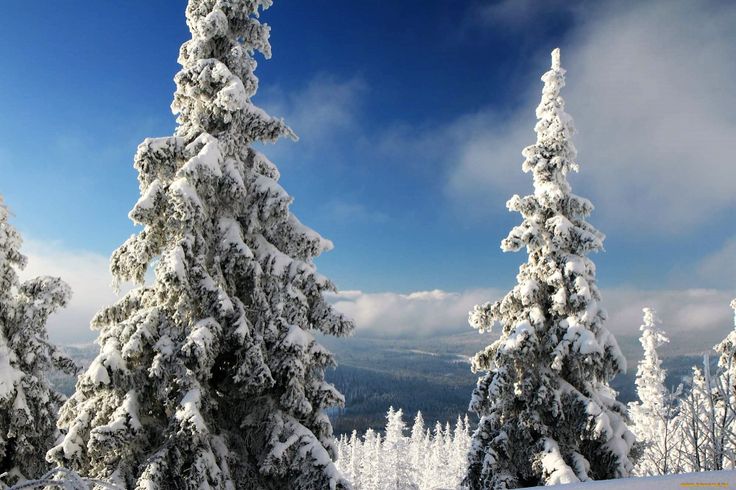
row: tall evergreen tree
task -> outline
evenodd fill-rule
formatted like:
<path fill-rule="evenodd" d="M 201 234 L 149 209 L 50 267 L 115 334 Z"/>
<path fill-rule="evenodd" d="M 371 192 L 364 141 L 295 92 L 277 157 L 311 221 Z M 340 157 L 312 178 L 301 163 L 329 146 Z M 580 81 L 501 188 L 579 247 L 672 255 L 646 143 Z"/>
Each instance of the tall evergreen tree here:
<path fill-rule="evenodd" d="M 422 412 L 418 410 L 411 430 L 410 439 L 409 457 L 413 471 L 413 481 L 420 482 L 424 471 L 423 463 L 429 448 L 429 440 L 426 435 L 426 429 Z"/>
<path fill-rule="evenodd" d="M 410 452 L 410 439 L 404 435 L 406 427 L 403 417 L 403 411 L 400 407 L 397 411 L 390 407 L 386 417 L 387 418 L 385 438 L 382 445 L 383 459 L 383 488 L 387 490 L 409 490 L 417 488 L 413 480 Z"/>
<path fill-rule="evenodd" d="M 382 457 L 382 439 L 380 434 L 368 428 L 364 437 L 364 442 L 362 446 L 363 452 L 361 459 L 362 464 L 360 469 L 361 477 L 361 484 L 358 486 L 359 490 L 383 490 L 382 485 L 384 481 L 383 468 L 384 461 Z"/>
<path fill-rule="evenodd" d="M 445 432 L 441 423 L 436 420 L 430 443 L 428 453 L 429 459 L 426 469 L 427 473 L 425 483 L 432 485 L 428 488 L 437 487 L 442 488 L 447 479 L 448 473 L 448 456 L 446 452 L 446 441 Z"/>
<path fill-rule="evenodd" d="M 16 273 L 26 265 L 26 257 L 20 253 L 21 237 L 8 221 L 9 213 L 0 196 L 0 476 L 0 482 L 12 484 L 22 479 L 35 477 L 47 472 L 48 466 L 44 457 L 47 449 L 54 444 L 59 434 L 55 424 L 58 409 L 65 398 L 50 387 L 47 372 L 58 370 L 71 374 L 76 372 L 75 364 L 49 342 L 45 324 L 50 314 L 67 303 L 71 295 L 70 287 L 58 278 L 40 277 L 21 283 Z"/>
<path fill-rule="evenodd" d="M 449 462 L 449 469 L 452 476 L 452 480 L 457 482 L 462 481 L 467 469 L 467 457 L 469 449 L 470 435 L 467 425 L 467 414 L 464 420 L 458 416 L 453 434 Z"/>
<path fill-rule="evenodd" d="M 357 430 L 353 430 L 349 440 L 348 460 L 342 465 L 345 469 L 343 472 L 351 482 L 359 481 L 361 478 L 361 473 L 360 471 L 362 463 L 362 444 L 357 434 Z"/>
<path fill-rule="evenodd" d="M 292 198 L 280 187 L 278 169 L 251 145 L 294 135 L 282 120 L 273 118 L 250 102 L 257 88 L 255 51 L 270 57 L 269 27 L 257 21 L 260 12 L 271 5 L 271 0 L 190 0 L 185 12 L 192 38 L 181 46 L 173 109 L 178 116 L 175 136 L 144 140 L 135 157 L 141 194 L 129 217 L 143 228 L 113 253 L 110 271 L 118 281 L 132 280 L 142 284 L 93 318 L 93 327 L 99 329 L 100 353 L 78 382 L 76 392 L 61 410 L 60 425 L 68 434 L 48 455 L 51 460 L 88 476 L 105 479 L 129 488 L 163 488 L 336 489 L 346 485 L 333 463 L 335 447 L 326 408 L 344 403 L 342 395 L 324 379 L 324 369 L 333 364 L 333 356 L 315 340 L 313 334 L 346 335 L 353 325 L 332 309 L 322 295 L 335 287 L 316 271 L 312 258 L 331 248 L 331 243 L 300 223 L 288 209 Z M 143 285 L 148 267 L 156 268 L 152 285 Z"/>
<path fill-rule="evenodd" d="M 704 354 L 702 369 L 693 366 L 693 373 L 686 396 L 681 400 L 680 423 L 681 444 L 678 453 L 683 458 L 678 462 L 683 471 L 717 471 L 727 468 L 734 468 L 736 464 L 736 398 L 730 370 L 721 368 L 714 370 L 709 355 Z"/>
<path fill-rule="evenodd" d="M 685 461 L 684 467 L 686 471 L 691 472 L 709 471 L 713 469 L 711 462 L 712 456 L 708 439 L 707 421 L 708 405 L 708 390 L 706 386 L 706 380 L 702 370 L 698 366 L 693 366 L 688 389 L 681 401 L 681 408 L 679 416 L 681 423 L 681 446 L 679 450 Z"/>
<path fill-rule="evenodd" d="M 476 355 L 473 361 L 473 371 L 487 371 L 479 379 L 469 407 L 481 418 L 474 434 L 464 486 L 473 489 L 500 489 L 579 481 L 606 479 L 628 476 L 632 466 L 629 456 L 634 437 L 625 425 L 626 411 L 607 383 L 625 367 L 625 361 L 613 336 L 604 326 L 606 315 L 600 304 L 600 297 L 595 278 L 595 265 L 586 255 L 602 249 L 603 235 L 585 220 L 594 208 L 589 201 L 572 193 L 566 174 L 578 170 L 575 148 L 570 139 L 574 131 L 571 117 L 565 112 L 560 90 L 566 83 L 557 48 L 552 53 L 552 68 L 541 77 L 544 83 L 541 102 L 537 108 L 536 143 L 523 150 L 525 160 L 522 169 L 533 174 L 534 193 L 525 197 L 513 196 L 507 203 L 508 210 L 519 212 L 524 220 L 502 241 L 501 250 L 509 252 L 527 248 L 528 261 L 520 267 L 516 285 L 501 301 L 476 306 L 470 315 L 470 324 L 482 333 L 498 322 L 503 326 L 500 339 Z"/>
<path fill-rule="evenodd" d="M 666 372 L 661 366 L 662 362 L 657 351 L 658 348 L 669 341 L 665 333 L 659 326 L 661 322 L 652 308 L 643 308 L 644 315 L 643 319 L 644 323 L 639 327 L 642 332 L 640 339 L 645 355 L 638 365 L 636 379 L 637 392 L 641 403 L 632 404 L 632 409 L 656 414 L 660 412 L 665 404 L 665 400 L 667 391 L 664 385 Z"/>

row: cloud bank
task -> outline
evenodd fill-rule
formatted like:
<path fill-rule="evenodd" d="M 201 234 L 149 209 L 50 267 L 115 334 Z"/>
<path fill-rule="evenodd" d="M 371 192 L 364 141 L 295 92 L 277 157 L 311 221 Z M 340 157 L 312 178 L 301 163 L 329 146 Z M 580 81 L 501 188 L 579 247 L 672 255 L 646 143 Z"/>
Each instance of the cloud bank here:
<path fill-rule="evenodd" d="M 712 289 L 646 290 L 631 287 L 602 290 L 604 306 L 608 313 L 607 328 L 617 336 L 628 349 L 627 356 L 638 356 L 638 344 L 631 339 L 638 338 L 642 317 L 642 307 L 654 307 L 663 321 L 663 327 L 672 337 L 671 346 L 666 349 L 671 353 L 696 353 L 706 351 L 723 338 L 734 328 L 733 313 L 729 306 L 729 302 L 736 292 Z M 499 299 L 506 292 L 494 289 L 480 289 L 460 292 L 449 292 L 440 290 L 422 291 L 405 294 L 387 292 L 375 293 L 366 293 L 359 291 L 347 291 L 332 295 L 332 302 L 337 309 L 356 321 L 356 336 L 400 338 L 424 338 L 435 335 L 446 335 L 472 331 L 467 322 L 468 312 L 474 305 Z M 633 343 L 635 352 L 630 347 Z"/>
<path fill-rule="evenodd" d="M 448 292 L 437 289 L 429 291 L 420 291 L 404 294 L 392 292 L 366 293 L 359 291 L 346 291 L 330 295 L 332 302 L 336 309 L 354 320 L 356 324 L 356 336 L 399 337 L 403 338 L 414 337 L 420 338 L 440 334 L 450 334 L 468 331 L 467 316 L 468 312 L 473 306 L 499 296 L 501 292 L 490 289 L 469 290 L 462 292 Z"/>
<path fill-rule="evenodd" d="M 639 334 L 643 306 L 654 307 L 663 321 L 663 327 L 671 334 L 672 342 L 666 350 L 670 353 L 694 353 L 706 351 L 726 335 L 734 327 L 733 312 L 729 307 L 730 300 L 736 295 L 736 291 L 719 289 L 643 290 L 632 286 L 602 290 L 605 307 L 609 315 L 607 326 L 620 340 L 627 356 L 636 357 L 639 351 L 635 339 Z M 473 331 L 467 322 L 467 315 L 474 305 L 499 299 L 506 292 L 499 289 L 476 289 L 454 292 L 437 289 L 405 293 L 389 292 L 371 293 L 353 290 L 330 294 L 329 298 L 335 308 L 356 321 L 355 336 L 370 337 L 420 339 Z M 29 265 L 20 277 L 28 278 L 38 275 L 59 276 L 71 285 L 74 295 L 68 307 L 53 315 L 49 320 L 48 329 L 52 341 L 62 344 L 86 343 L 95 340 L 97 333 L 89 329 L 89 321 L 99 309 L 116 301 L 119 297 L 112 291 L 107 257 L 89 252 L 63 249 L 57 245 L 27 241 L 22 249 L 29 258 Z"/>
<path fill-rule="evenodd" d="M 734 312 L 729 306 L 731 300 L 736 294 L 734 290 L 704 289 L 647 290 L 630 288 L 602 289 L 604 305 L 608 313 L 607 328 L 618 337 L 622 346 L 627 345 L 624 353 L 629 357 L 639 357 L 641 347 L 633 341 L 634 349 L 633 353 L 626 339 L 638 338 L 640 334 L 639 327 L 642 322 L 642 307 L 653 307 L 663 323 L 662 327 L 670 335 L 671 343 L 662 348 L 663 354 L 696 354 L 706 352 L 723 339 L 734 327 Z"/>

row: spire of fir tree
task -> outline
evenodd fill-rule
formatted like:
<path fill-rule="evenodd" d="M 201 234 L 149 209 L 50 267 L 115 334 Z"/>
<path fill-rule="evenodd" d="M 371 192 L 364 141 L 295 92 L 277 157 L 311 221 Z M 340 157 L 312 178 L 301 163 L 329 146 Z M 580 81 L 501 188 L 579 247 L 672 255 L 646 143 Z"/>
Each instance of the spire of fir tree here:
<path fill-rule="evenodd" d="M 322 295 L 335 287 L 317 272 L 312 259 L 332 245 L 302 223 L 288 210 L 292 199 L 278 183 L 279 171 L 251 145 L 294 135 L 282 120 L 271 117 L 250 102 L 257 89 L 255 51 L 270 57 L 269 27 L 258 20 L 260 11 L 270 6 L 271 0 L 190 0 L 185 13 L 192 38 L 181 47 L 172 109 L 178 115 L 175 136 L 144 140 L 135 157 L 141 194 L 129 217 L 143 228 L 112 254 L 111 272 L 118 281 L 133 280 L 142 284 L 149 267 L 155 267 L 155 281 L 133 290 L 94 317 L 93 327 L 99 330 L 100 353 L 78 382 L 76 392 L 61 411 L 60 424 L 67 436 L 48 453 L 50 459 L 83 475 L 112 481 L 126 488 L 171 488 L 336 489 L 346 484 L 334 466 L 335 446 L 326 408 L 344 403 L 342 395 L 324 379 L 324 370 L 334 363 L 332 355 L 316 341 L 314 334 L 345 335 L 353 325 L 332 309 Z"/>
<path fill-rule="evenodd" d="M 552 52 L 552 68 L 543 75 L 542 99 L 536 111 L 538 121 L 535 127 L 537 142 L 523 150 L 523 171 L 533 173 L 534 194 L 522 197 L 515 195 L 506 203 L 509 210 L 521 213 L 523 223 L 513 228 L 501 245 L 502 250 L 508 252 L 526 249 L 529 260 L 519 268 L 516 286 L 500 301 L 477 306 L 470 314 L 469 322 L 482 333 L 498 322 L 502 328 L 501 338 L 475 356 L 472 369 L 486 372 L 478 381 L 470 406 L 481 418 L 473 438 L 465 487 L 473 489 L 500 489 L 627 476 L 632 466 L 628 457 L 634 437 L 625 425 L 625 407 L 617 401 L 608 383 L 626 364 L 614 338 L 604 326 L 606 315 L 600 304 L 601 298 L 595 281 L 595 264 L 586 256 L 591 252 L 602 250 L 603 235 L 585 220 L 594 208 L 589 201 L 572 193 L 566 174 L 578 170 L 576 151 L 571 139 L 574 130 L 571 117 L 566 113 L 560 91 L 565 84 L 565 71 L 560 64 L 559 49 Z"/>
<path fill-rule="evenodd" d="M 661 322 L 652 308 L 644 308 L 644 322 L 641 326 L 640 342 L 645 355 L 638 365 L 636 377 L 637 394 L 640 401 L 629 403 L 629 412 L 631 419 L 631 427 L 641 448 L 634 472 L 639 476 L 667 474 L 671 460 L 675 459 L 672 448 L 675 429 L 676 404 L 675 400 L 680 390 L 671 393 L 665 388 L 666 370 L 661 366 L 662 362 L 656 349 L 670 341 L 660 326 Z"/>
<path fill-rule="evenodd" d="M 640 328 L 642 332 L 640 339 L 644 352 L 644 357 L 638 366 L 636 378 L 637 392 L 641 401 L 641 408 L 654 413 L 658 413 L 664 405 L 667 391 L 664 386 L 666 374 L 666 370 L 661 367 L 662 362 L 656 349 L 670 341 L 665 333 L 659 326 L 661 322 L 652 308 L 644 308 L 643 323 Z"/>

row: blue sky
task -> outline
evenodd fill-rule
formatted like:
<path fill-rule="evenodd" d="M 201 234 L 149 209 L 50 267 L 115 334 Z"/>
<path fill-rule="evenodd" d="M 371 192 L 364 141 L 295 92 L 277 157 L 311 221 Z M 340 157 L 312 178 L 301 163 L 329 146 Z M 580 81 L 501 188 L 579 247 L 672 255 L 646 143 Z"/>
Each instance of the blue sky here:
<path fill-rule="evenodd" d="M 337 249 L 320 264 L 343 287 L 373 290 L 465 286 L 479 259 L 490 269 L 497 254 L 485 254 L 488 239 L 496 243 L 504 230 L 494 222 L 485 222 L 481 240 L 470 238 L 477 235 L 477 223 L 457 222 L 455 214 L 447 212 L 442 189 L 444 172 L 435 162 L 409 156 L 394 157 L 377 143 L 395 128 L 434 128 L 489 103 L 500 110 L 511 110 L 520 95 L 514 86 L 536 78 L 545 65 L 533 62 L 533 54 L 557 45 L 563 29 L 549 28 L 550 33 L 510 49 L 517 42 L 510 36 L 494 35 L 472 21 L 472 4 L 459 8 L 452 2 L 399 2 L 388 12 L 383 2 L 320 2 L 279 3 L 262 16 L 273 28 L 273 59 L 260 64 L 261 91 L 254 100 L 268 107 L 286 98 L 286 112 L 298 112 L 301 101 L 293 97 L 312 88 L 329 100 L 310 100 L 309 110 L 319 103 L 334 104 L 329 88 L 342 89 L 342 116 L 329 113 L 326 129 L 314 135 L 295 126 L 303 141 L 280 152 L 265 150 L 283 170 L 285 187 L 297 198 L 294 208 L 301 218 L 337 243 Z M 137 188 L 131 162 L 136 145 L 146 136 L 170 134 L 175 121 L 169 110 L 178 49 L 187 36 L 181 1 L 98 2 L 78 1 L 52 5 L 14 2 L 3 24 L 2 53 L 10 67 L 0 87 L 7 116 L 0 121 L 4 140 L 2 164 L 7 186 L 3 191 L 18 216 L 17 225 L 33 238 L 62 241 L 66 246 L 108 254 L 132 232 L 125 214 L 136 199 Z M 293 124 L 311 126 L 309 113 Z M 447 246 L 464 252 L 447 255 Z M 517 170 L 519 162 L 509 162 L 509 169 Z M 565 26 L 563 13 L 556 25 Z"/>
<path fill-rule="evenodd" d="M 319 0 L 307 2 L 277 2 L 261 18 L 272 26 L 272 60 L 258 59 L 261 88 L 253 101 L 289 122 L 302 139 L 262 148 L 282 171 L 282 185 L 296 198 L 292 208 L 301 220 L 335 242 L 336 249 L 318 260 L 319 268 L 343 289 L 370 295 L 377 311 L 412 301 L 411 293 L 437 290 L 449 294 L 458 319 L 441 317 L 458 329 L 468 302 L 511 286 L 523 254 L 502 255 L 497 245 L 519 218 L 505 211 L 504 203 L 512 194 L 529 192 L 530 177 L 521 173 L 521 148 L 534 142 L 534 110 L 551 49 L 560 45 L 569 80 L 564 94 L 578 127 L 581 173 L 573 178 L 574 190 L 598 205 L 591 221 L 607 234 L 606 252 L 595 257 L 601 286 L 622 297 L 650 295 L 655 304 L 682 306 L 684 291 L 701 290 L 714 305 L 734 291 L 736 240 L 734 221 L 736 171 L 728 148 L 736 129 L 736 103 L 728 90 L 734 78 L 736 6 L 725 2 L 575 2 L 407 0 L 334 2 Z M 75 258 L 99 265 L 134 230 L 126 215 L 139 195 L 131 158 L 144 137 L 169 135 L 175 126 L 170 107 L 178 48 L 187 38 L 183 1 L 159 0 L 32 2 L 9 0 L 0 24 L 0 53 L 5 64 L 0 77 L 0 188 L 38 264 L 74 263 Z M 727 303 L 707 322 L 713 328 L 729 321 Z M 631 310 L 617 321 L 639 324 Z M 364 322 L 381 330 L 381 317 Z M 685 303 L 692 308 L 703 306 L 698 298 Z M 448 307 L 442 300 L 427 309 Z M 80 269 L 58 271 L 74 276 Z"/>

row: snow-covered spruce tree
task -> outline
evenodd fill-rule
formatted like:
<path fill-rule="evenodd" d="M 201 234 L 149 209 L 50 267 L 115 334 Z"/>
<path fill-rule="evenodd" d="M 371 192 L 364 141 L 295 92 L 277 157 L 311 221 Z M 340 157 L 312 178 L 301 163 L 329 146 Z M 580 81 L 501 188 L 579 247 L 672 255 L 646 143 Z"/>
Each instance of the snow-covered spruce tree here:
<path fill-rule="evenodd" d="M 448 472 L 449 461 L 445 443 L 446 439 L 442 424 L 436 420 L 430 439 L 430 443 L 428 453 L 428 460 L 425 464 L 425 478 L 423 482 L 426 488 L 432 488 L 436 487 L 443 488 L 448 479 L 449 470 Z"/>
<path fill-rule="evenodd" d="M 461 482 L 467 470 L 467 457 L 469 449 L 470 436 L 467 424 L 468 420 L 467 414 L 464 420 L 458 416 L 453 434 L 449 459 L 449 469 L 453 482 Z"/>
<path fill-rule="evenodd" d="M 427 453 L 429 449 L 429 439 L 426 434 L 426 429 L 422 412 L 418 410 L 411 430 L 410 438 L 409 457 L 413 473 L 412 480 L 417 483 L 421 482 L 423 471 L 423 464 Z"/>
<path fill-rule="evenodd" d="M 666 389 L 664 385 L 667 371 L 662 368 L 657 349 L 669 341 L 665 333 L 659 326 L 661 322 L 657 316 L 655 311 L 650 308 L 643 308 L 643 323 L 640 327 L 641 334 L 640 339 L 645 355 L 638 365 L 636 377 L 637 394 L 640 399 L 641 403 L 631 403 L 632 411 L 641 411 L 653 416 L 659 413 L 665 403 Z M 632 417 L 632 422 L 636 424 L 636 417 Z"/>
<path fill-rule="evenodd" d="M 278 185 L 279 171 L 251 145 L 291 135 L 289 127 L 250 103 L 257 87 L 255 50 L 269 58 L 269 27 L 256 20 L 260 10 L 269 7 L 272 0 L 190 0 L 185 13 L 192 36 L 181 48 L 172 110 L 179 115 L 175 136 L 144 140 L 134 157 L 142 194 L 129 216 L 144 227 L 112 254 L 111 272 L 118 281 L 132 280 L 142 284 L 92 319 L 99 332 L 100 353 L 78 381 L 75 394 L 62 408 L 59 425 L 68 432 L 47 458 L 84 475 L 108 480 L 128 488 L 165 488 L 332 489 L 346 486 L 334 465 L 335 447 L 325 408 L 343 403 L 343 396 L 324 379 L 324 369 L 333 364 L 333 356 L 314 339 L 313 332 L 344 336 L 353 325 L 332 309 L 322 295 L 335 287 L 316 271 L 312 258 L 331 247 L 331 243 L 300 223 L 288 210 L 292 198 Z M 155 266 L 155 281 L 143 286 L 147 269 Z"/>
<path fill-rule="evenodd" d="M 18 480 L 40 476 L 49 469 L 44 457 L 47 449 L 54 444 L 59 435 L 55 423 L 57 410 L 65 398 L 50 387 L 47 372 L 58 370 L 71 374 L 77 372 L 74 363 L 62 354 L 48 340 L 45 324 L 50 314 L 67 303 L 71 294 L 70 288 L 60 279 L 46 276 L 20 282 L 17 271 L 25 266 L 27 258 L 20 253 L 21 237 L 8 222 L 8 211 L 0 196 L 0 476 L 0 485 L 16 483 Z"/>
<path fill-rule="evenodd" d="M 684 468 L 686 472 L 698 472 L 712 470 L 710 463 L 711 458 L 707 437 L 707 395 L 708 391 L 705 386 L 705 379 L 702 370 L 693 365 L 691 378 L 688 389 L 680 403 L 681 407 L 679 413 L 681 436 L 681 443 L 678 454 L 684 459 Z"/>
<path fill-rule="evenodd" d="M 652 308 L 644 308 L 643 324 L 639 327 L 642 333 L 640 339 L 645 355 L 638 365 L 636 379 L 637 393 L 640 401 L 629 403 L 629 412 L 632 423 L 631 428 L 642 447 L 634 472 L 641 476 L 670 474 L 676 467 L 676 453 L 674 449 L 677 444 L 679 419 L 677 415 L 677 399 L 681 390 L 670 392 L 665 386 L 666 370 L 662 368 L 657 349 L 670 340 L 659 326 L 661 322 Z"/>
<path fill-rule="evenodd" d="M 720 355 L 718 364 L 721 369 L 722 370 L 729 373 L 730 379 L 736 383 L 736 328 L 734 328 L 724 340 L 714 347 L 715 349 Z M 734 324 L 736 327 L 736 299 L 732 299 L 730 306 L 734 311 Z M 736 386 L 734 388 L 736 391 Z"/>
<path fill-rule="evenodd" d="M 359 481 L 361 477 L 360 469 L 362 464 L 362 454 L 363 450 L 361 442 L 357 435 L 357 431 L 353 430 L 350 437 L 347 457 L 347 461 L 340 465 L 344 468 L 343 472 L 351 482 Z"/>
<path fill-rule="evenodd" d="M 355 486 L 360 490 L 383 490 L 383 468 L 382 439 L 380 434 L 369 428 L 364 437 L 364 442 L 362 446 L 362 451 L 360 472 L 361 476 L 360 482 Z"/>
<path fill-rule="evenodd" d="M 735 409 L 732 389 L 728 388 L 730 379 L 728 372 L 717 372 L 712 376 L 709 356 L 705 354 L 702 369 L 694 365 L 693 373 L 686 396 L 681 400 L 680 421 L 681 443 L 678 453 L 682 458 L 682 467 L 685 472 L 711 471 L 734 467 L 736 460 L 733 443 L 736 439 L 734 432 Z"/>
<path fill-rule="evenodd" d="M 526 246 L 529 260 L 519 268 L 518 284 L 501 301 L 476 306 L 469 318 L 471 325 L 482 333 L 498 322 L 502 325 L 501 338 L 474 356 L 473 371 L 487 371 L 478 381 L 469 407 L 481 418 L 470 448 L 469 467 L 463 486 L 472 489 L 501 489 L 579 481 L 626 477 L 633 467 L 629 455 L 635 437 L 626 427 L 626 407 L 617 401 L 607 382 L 625 367 L 625 361 L 613 336 L 604 326 L 606 314 L 599 304 L 600 296 L 595 279 L 595 265 L 586 255 L 602 249 L 603 235 L 585 220 L 594 208 L 589 201 L 572 193 L 566 174 L 578 170 L 575 148 L 570 140 L 573 130 L 572 118 L 565 112 L 560 90 L 565 82 L 558 49 L 552 51 L 552 68 L 541 77 L 544 83 L 541 102 L 537 109 L 537 143 L 524 149 L 523 171 L 533 173 L 534 194 L 523 197 L 515 195 L 507 203 L 508 209 L 522 214 L 523 222 L 512 230 L 501 246 L 503 251 L 517 251 Z"/>
<path fill-rule="evenodd" d="M 386 432 L 382 447 L 383 457 L 383 469 L 382 474 L 384 478 L 383 489 L 409 490 L 418 488 L 413 479 L 410 454 L 410 439 L 403 435 L 406 429 L 402 409 L 395 410 L 390 406 L 387 416 Z"/>

